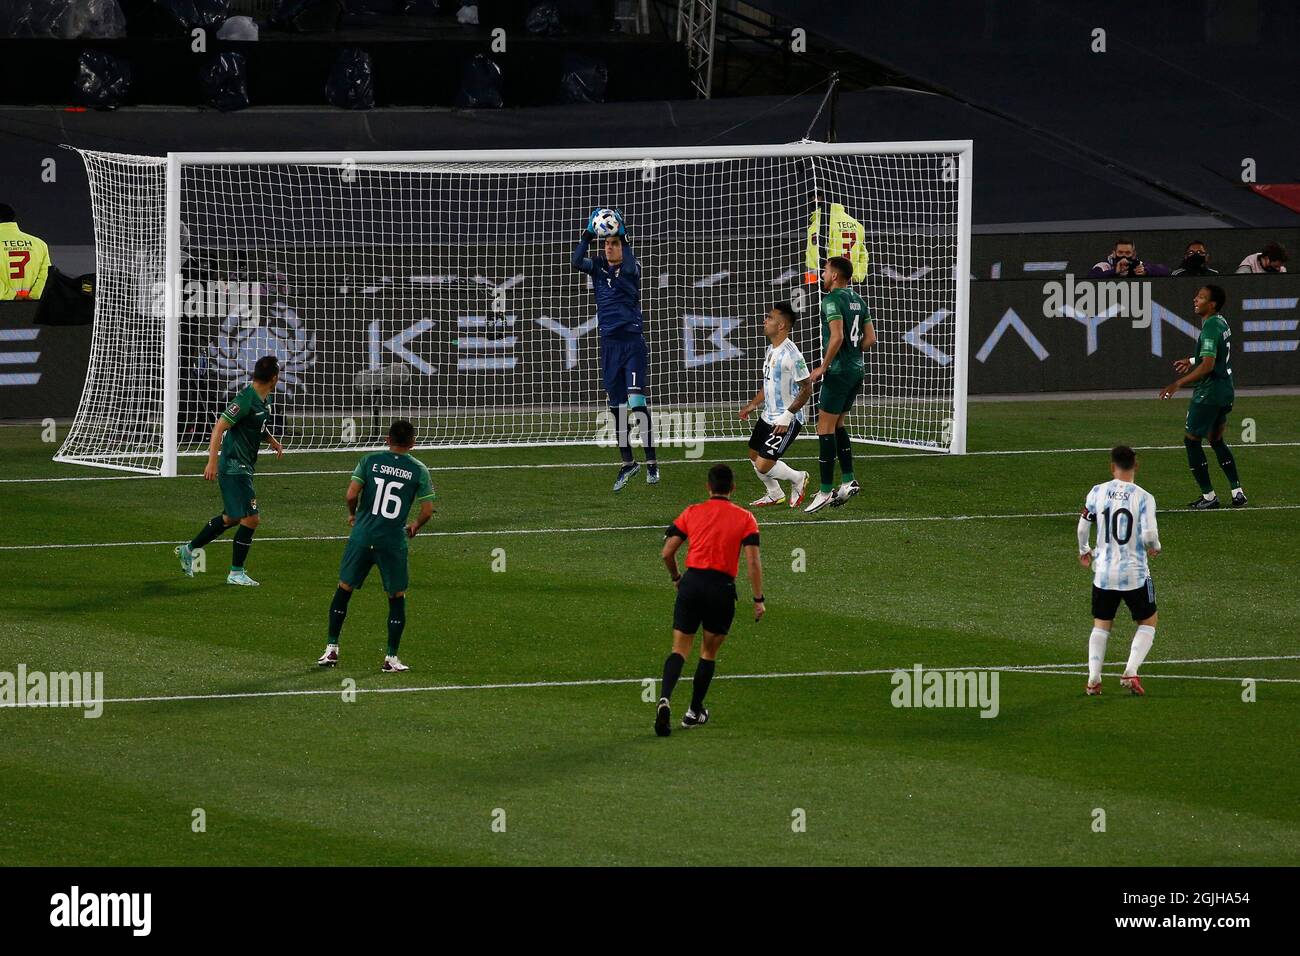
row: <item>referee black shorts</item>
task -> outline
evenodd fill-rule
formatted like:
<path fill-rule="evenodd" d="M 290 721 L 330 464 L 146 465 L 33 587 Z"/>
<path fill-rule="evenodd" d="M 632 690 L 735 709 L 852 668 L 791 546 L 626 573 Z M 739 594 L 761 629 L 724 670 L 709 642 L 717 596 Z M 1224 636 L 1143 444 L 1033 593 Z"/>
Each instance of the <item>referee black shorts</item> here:
<path fill-rule="evenodd" d="M 748 447 L 756 452 L 760 457 L 774 461 L 781 458 L 797 436 L 802 426 L 796 419 L 785 432 L 779 435 L 775 433 L 774 426 L 765 421 L 760 415 L 750 436 Z"/>
<path fill-rule="evenodd" d="M 1144 620 L 1156 614 L 1157 608 L 1153 581 L 1149 576 L 1143 586 L 1127 591 L 1110 590 L 1099 588 L 1094 584 L 1092 590 L 1092 614 L 1094 619 L 1113 622 L 1121 600 L 1126 604 L 1134 621 Z"/>
<path fill-rule="evenodd" d="M 688 568 L 679 582 L 674 612 L 674 629 L 693 636 L 702 623 L 706 632 L 726 635 L 734 618 L 737 595 L 734 579 L 723 572 Z"/>

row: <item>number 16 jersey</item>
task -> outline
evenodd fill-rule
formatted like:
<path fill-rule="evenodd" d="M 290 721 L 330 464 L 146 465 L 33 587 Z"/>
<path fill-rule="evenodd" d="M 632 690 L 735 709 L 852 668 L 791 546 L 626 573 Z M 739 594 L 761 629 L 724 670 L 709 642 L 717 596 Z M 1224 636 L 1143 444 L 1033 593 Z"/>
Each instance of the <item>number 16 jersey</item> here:
<path fill-rule="evenodd" d="M 404 545 L 407 540 L 405 526 L 411 507 L 416 501 L 431 500 L 436 497 L 427 466 L 408 454 L 397 454 L 389 451 L 370 453 L 361 459 L 351 476 L 362 488 L 351 538 L 370 545 Z"/>
<path fill-rule="evenodd" d="M 1155 498 L 1135 483 L 1114 479 L 1106 483 L 1095 485 L 1087 495 L 1083 515 L 1087 520 L 1096 524 L 1096 544 L 1093 554 L 1094 586 L 1105 590 L 1128 591 L 1144 586 L 1148 577 L 1147 548 L 1159 548 Z"/>

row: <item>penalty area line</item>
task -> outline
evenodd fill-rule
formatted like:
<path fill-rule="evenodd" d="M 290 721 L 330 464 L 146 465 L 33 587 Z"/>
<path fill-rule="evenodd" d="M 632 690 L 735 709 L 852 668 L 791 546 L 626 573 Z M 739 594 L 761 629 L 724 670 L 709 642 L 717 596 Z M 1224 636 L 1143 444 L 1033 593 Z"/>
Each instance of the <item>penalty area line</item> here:
<path fill-rule="evenodd" d="M 952 522 L 1061 518 L 1078 518 L 1078 511 L 959 515 L 871 516 L 856 518 L 811 518 L 791 520 L 764 520 L 759 528 L 800 526 L 807 527 L 838 525 Z M 662 532 L 666 526 L 662 524 L 501 529 L 450 531 L 421 531 L 417 538 L 469 537 L 655 531 Z M 0 545 L 0 551 L 25 551 L 128 547 L 177 546 L 178 539 L 107 542 L 59 543 Z M 1246 511 L 1223 508 L 1208 513 L 1189 509 L 1159 509 L 1158 514 L 1166 517 L 1186 514 L 1243 513 L 1266 511 L 1290 511 L 1300 509 L 1300 504 L 1249 506 Z M 318 542 L 348 540 L 348 535 L 286 536 L 259 535 L 256 540 L 260 544 L 279 542 Z M 223 538 L 216 541 L 227 543 L 231 538 Z"/>
<path fill-rule="evenodd" d="M 111 704 L 242 700 L 296 697 L 339 697 L 345 692 L 340 689 L 306 689 L 300 690 L 233 692 L 227 693 L 126 697 L 54 703 L 46 702 L 0 703 L 0 709 L 81 707 Z M 356 687 L 347 692 L 358 694 L 399 694 L 453 692 L 458 691 L 563 688 L 658 683 L 655 677 L 616 678 L 439 685 L 408 687 Z M 716 675 L 714 680 L 757 680 L 878 676 L 915 672 L 916 664 L 906 667 L 851 670 L 833 670 Z M 1077 661 L 1060 664 L 946 667 L 921 667 L 922 672 L 991 672 L 1054 676 L 1074 676 L 1088 672 L 1079 670 Z M 1144 678 L 1239 681 L 1246 679 L 1269 683 L 1300 683 L 1300 678 L 1243 678 L 1239 677 L 1143 674 Z M 1269 657 L 1215 658 L 1152 662 L 1148 665 L 1300 659 L 1300 654 Z"/>

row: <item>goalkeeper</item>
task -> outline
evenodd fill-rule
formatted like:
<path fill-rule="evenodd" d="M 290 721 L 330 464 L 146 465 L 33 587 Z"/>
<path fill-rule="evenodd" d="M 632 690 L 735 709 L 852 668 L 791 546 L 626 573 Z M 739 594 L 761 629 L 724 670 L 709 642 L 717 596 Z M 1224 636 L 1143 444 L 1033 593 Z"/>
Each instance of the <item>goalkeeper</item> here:
<path fill-rule="evenodd" d="M 603 385 L 614 421 L 622 463 L 612 489 L 619 493 L 641 467 L 634 459 L 630 439 L 630 417 L 639 417 L 638 428 L 644 445 L 648 484 L 656 484 L 659 480 L 650 413 L 646 402 L 648 353 L 642 329 L 643 319 L 640 303 L 640 266 L 627 240 L 625 224 L 618 211 L 596 210 L 591 214 L 572 256 L 572 267 L 589 275 L 596 302 L 600 345 L 600 362 Z M 596 238 L 597 219 L 612 232 L 603 238 L 602 252 L 589 257 L 589 247 Z"/>

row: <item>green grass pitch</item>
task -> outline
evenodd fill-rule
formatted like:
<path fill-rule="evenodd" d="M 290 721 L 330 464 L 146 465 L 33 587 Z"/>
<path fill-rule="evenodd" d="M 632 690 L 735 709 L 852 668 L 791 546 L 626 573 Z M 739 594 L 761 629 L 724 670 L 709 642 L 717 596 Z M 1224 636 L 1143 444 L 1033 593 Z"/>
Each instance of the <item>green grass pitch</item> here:
<path fill-rule="evenodd" d="M 743 577 L 737 623 L 722 652 L 708 727 L 656 739 L 640 679 L 657 678 L 669 644 L 673 592 L 658 557 L 663 527 L 702 492 L 709 461 L 733 460 L 742 503 L 760 492 L 739 443 L 710 443 L 700 461 L 666 453 L 663 483 L 612 494 L 608 449 L 417 450 L 439 485 L 438 514 L 413 546 L 404 675 L 381 675 L 385 604 L 376 579 L 353 599 L 337 671 L 316 669 L 346 528 L 341 498 L 356 455 L 263 456 L 257 487 L 264 518 L 248 564 L 258 590 L 224 585 L 231 535 L 208 547 L 208 572 L 183 578 L 171 551 L 220 508 L 216 488 L 196 478 L 200 461 L 182 460 L 187 477 L 163 481 L 53 464 L 38 427 L 1 427 L 0 671 L 102 671 L 109 701 L 98 720 L 71 709 L 0 709 L 0 858 L 9 864 L 1268 864 L 1300 863 L 1300 781 L 1295 770 L 1300 678 L 1296 579 L 1300 576 L 1300 399 L 1240 396 L 1230 431 L 1251 507 L 1206 514 L 1180 510 L 1195 494 L 1180 441 L 1183 402 L 1111 401 L 972 404 L 969 457 L 910 455 L 859 447 L 861 493 L 848 507 L 816 516 L 760 511 L 769 615 L 755 626 Z M 1074 519 L 1088 486 L 1107 477 L 1106 447 L 1121 440 L 1142 447 L 1138 479 L 1158 500 L 1164 553 L 1153 561 L 1161 617 L 1142 699 L 1123 694 L 1116 679 L 1134 629 L 1123 608 L 1110 644 L 1104 697 L 1083 696 L 1090 576 L 1074 560 Z M 890 669 L 1062 665 L 1057 671 L 1000 673 L 1000 713 L 892 707 Z M 798 442 L 794 462 L 815 471 L 815 443 Z M 691 661 L 673 702 L 678 717 L 689 699 Z M 1256 443 L 1242 443 L 1242 419 L 1253 419 Z M 1243 701 L 1244 678 L 1256 679 L 1254 703 Z M 343 701 L 346 679 L 361 692 Z"/>

